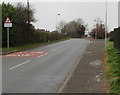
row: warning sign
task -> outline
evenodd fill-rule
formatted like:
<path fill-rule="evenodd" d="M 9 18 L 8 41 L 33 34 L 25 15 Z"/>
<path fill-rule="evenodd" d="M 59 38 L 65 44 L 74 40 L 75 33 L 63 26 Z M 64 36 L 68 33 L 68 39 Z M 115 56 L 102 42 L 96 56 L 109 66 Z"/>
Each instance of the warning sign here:
<path fill-rule="evenodd" d="M 4 23 L 4 27 L 12 27 L 12 22 L 11 24 L 10 18 L 7 17 L 5 22 Z"/>

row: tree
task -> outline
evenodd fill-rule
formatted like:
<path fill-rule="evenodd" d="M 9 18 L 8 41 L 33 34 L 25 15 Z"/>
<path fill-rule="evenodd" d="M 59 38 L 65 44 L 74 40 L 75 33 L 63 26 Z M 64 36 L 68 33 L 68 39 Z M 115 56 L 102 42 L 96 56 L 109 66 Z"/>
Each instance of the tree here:
<path fill-rule="evenodd" d="M 28 7 L 21 3 L 18 3 L 16 7 L 17 13 L 17 18 L 19 19 L 19 23 L 23 22 L 24 23 L 28 23 L 28 12 L 29 14 L 29 21 L 31 22 L 35 22 L 36 21 L 34 17 L 34 11 L 30 6 L 28 10 Z"/>
<path fill-rule="evenodd" d="M 30 6 L 28 10 L 28 7 L 21 3 L 19 3 L 15 6 L 12 6 L 14 5 L 7 3 L 9 4 L 2 3 L 2 46 L 5 47 L 6 47 L 7 43 L 7 31 L 5 27 L 4 29 L 4 22 L 8 16 L 12 22 L 13 26 L 14 27 L 10 28 L 10 47 L 19 46 L 20 46 L 33 43 L 44 42 L 55 40 L 61 39 L 66 37 L 67 36 L 59 33 L 54 32 L 50 33 L 46 31 L 44 32 L 40 32 L 36 31 L 34 27 L 31 23 L 31 22 L 35 22 L 36 21 L 34 17 L 34 11 Z M 28 12 L 29 14 L 29 22 L 28 19 Z"/>
<path fill-rule="evenodd" d="M 10 27 L 10 46 L 17 46 L 27 44 L 32 43 L 34 42 L 33 38 L 34 40 L 34 36 L 33 35 L 35 31 L 34 26 L 32 24 L 28 24 L 28 11 L 29 11 L 29 20 L 30 22 L 34 22 L 35 21 L 34 16 L 34 10 L 31 9 L 33 8 L 31 8 L 28 10 L 27 6 L 23 5 L 25 4 L 19 3 L 18 2 L 17 6 L 12 6 L 14 5 L 7 3 L 9 4 L 2 3 L 2 23 L 4 23 L 4 21 L 5 21 L 7 17 L 9 17 L 13 25 L 11 29 Z M 2 40 L 2 46 L 5 47 L 6 47 L 7 43 L 7 35 L 6 31 L 7 33 L 6 27 L 5 29 L 3 25 L 2 27 L 2 35 L 3 33 Z"/>
<path fill-rule="evenodd" d="M 64 20 L 61 20 L 59 23 L 57 28 L 61 30 L 62 29 L 65 27 L 66 23 Z"/>
<path fill-rule="evenodd" d="M 84 23 L 82 19 L 78 19 L 71 21 L 68 23 L 64 25 L 63 23 L 62 26 L 63 26 L 61 30 L 63 34 L 64 33 L 67 33 L 67 35 L 74 38 L 75 37 L 79 38 L 83 36 L 85 31 L 85 28 Z"/>
<path fill-rule="evenodd" d="M 99 19 L 97 19 L 96 22 L 96 27 L 92 29 L 91 34 L 90 32 L 91 37 L 98 39 L 104 39 L 105 37 L 105 25 L 100 22 L 103 22 Z"/>
<path fill-rule="evenodd" d="M 28 10 L 29 12 L 29 22 L 34 22 L 35 21 L 34 16 L 34 10 L 31 9 L 33 8 L 29 8 L 29 11 L 27 7 L 28 6 L 23 5 L 25 4 L 19 3 L 18 3 L 16 7 L 17 13 L 16 18 L 18 18 L 17 29 L 16 37 L 17 41 L 17 43 L 20 43 L 16 45 L 22 44 L 21 45 L 32 43 L 34 41 L 31 39 L 35 39 L 33 38 L 34 36 L 33 35 L 34 33 L 32 32 L 35 32 L 34 26 L 32 24 L 28 24 Z"/>

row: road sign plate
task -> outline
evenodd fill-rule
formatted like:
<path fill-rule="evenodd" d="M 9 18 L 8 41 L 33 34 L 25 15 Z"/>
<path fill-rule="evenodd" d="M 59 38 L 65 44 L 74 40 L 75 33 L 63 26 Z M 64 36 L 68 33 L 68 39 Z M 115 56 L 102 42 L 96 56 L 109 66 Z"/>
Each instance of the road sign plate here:
<path fill-rule="evenodd" d="M 4 27 L 12 27 L 12 23 L 4 23 Z"/>

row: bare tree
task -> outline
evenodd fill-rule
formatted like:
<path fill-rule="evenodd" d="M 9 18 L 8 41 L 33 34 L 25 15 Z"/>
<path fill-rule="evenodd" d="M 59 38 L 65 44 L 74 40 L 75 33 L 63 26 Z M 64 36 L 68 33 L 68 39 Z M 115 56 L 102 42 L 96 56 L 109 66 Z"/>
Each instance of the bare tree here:
<path fill-rule="evenodd" d="M 60 26 L 62 33 L 66 33 L 68 36 L 73 37 L 82 37 L 84 35 L 85 29 L 84 23 L 82 19 L 75 19 L 77 20 L 70 21 L 70 22 L 66 24 L 62 22 L 60 25 L 61 27 Z"/>
<path fill-rule="evenodd" d="M 96 27 L 92 29 L 91 33 L 90 33 L 93 38 L 98 39 L 104 39 L 105 35 L 105 25 L 103 24 L 102 23 L 101 19 L 98 18 L 94 20 L 96 23 Z"/>
<path fill-rule="evenodd" d="M 61 29 L 65 27 L 66 23 L 64 20 L 61 20 L 58 25 L 58 29 Z"/>

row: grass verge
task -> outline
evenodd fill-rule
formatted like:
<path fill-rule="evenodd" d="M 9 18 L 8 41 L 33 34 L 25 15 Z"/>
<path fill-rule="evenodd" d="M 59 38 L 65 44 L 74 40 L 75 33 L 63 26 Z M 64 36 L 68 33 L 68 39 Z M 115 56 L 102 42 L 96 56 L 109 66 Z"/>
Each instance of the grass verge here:
<path fill-rule="evenodd" d="M 29 44 L 21 46 L 15 47 L 10 47 L 9 49 L 5 48 L 0 48 L 0 51 L 9 51 L 7 52 L 11 51 L 9 52 L 16 51 L 25 50 L 39 47 L 51 44 L 63 41 L 71 39 L 69 38 L 64 38 L 66 39 L 62 39 L 48 42 L 43 43 L 39 43 Z"/>
<path fill-rule="evenodd" d="M 119 55 L 116 49 L 114 49 L 113 44 L 113 42 L 110 42 L 107 47 L 106 49 L 107 59 L 106 64 L 105 64 L 107 68 L 106 70 L 106 74 L 108 81 L 110 87 L 109 92 L 110 93 L 117 95 L 119 95 L 120 93 L 120 53 Z"/>

